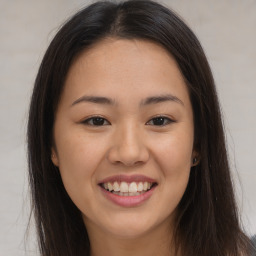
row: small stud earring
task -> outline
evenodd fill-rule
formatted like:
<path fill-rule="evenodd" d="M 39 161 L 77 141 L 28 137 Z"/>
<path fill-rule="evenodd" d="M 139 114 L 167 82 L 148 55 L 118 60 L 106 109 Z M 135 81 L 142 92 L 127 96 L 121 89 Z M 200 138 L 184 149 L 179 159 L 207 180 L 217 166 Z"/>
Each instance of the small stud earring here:
<path fill-rule="evenodd" d="M 194 165 L 197 161 L 197 158 L 195 158 L 197 157 L 193 158 L 193 163 Z"/>
<path fill-rule="evenodd" d="M 53 152 L 51 155 L 51 159 L 57 158 L 56 157 L 56 156 Z"/>

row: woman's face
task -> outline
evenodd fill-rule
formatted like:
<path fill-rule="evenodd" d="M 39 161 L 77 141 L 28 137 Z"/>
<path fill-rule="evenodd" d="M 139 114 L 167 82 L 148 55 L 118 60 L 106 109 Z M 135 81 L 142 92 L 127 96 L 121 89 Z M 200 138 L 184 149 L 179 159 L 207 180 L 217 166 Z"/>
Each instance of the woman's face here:
<path fill-rule="evenodd" d="M 63 93 L 57 110 L 54 128 L 54 143 L 52 161 L 58 166 L 66 190 L 73 202 L 80 210 L 89 234 L 99 231 L 120 237 L 137 237 L 154 230 L 166 229 L 167 225 L 172 224 L 176 208 L 186 189 L 192 164 L 194 132 L 192 108 L 186 85 L 174 59 L 160 46 L 151 42 L 138 40 L 106 39 L 84 52 L 75 60 L 68 73 Z"/>

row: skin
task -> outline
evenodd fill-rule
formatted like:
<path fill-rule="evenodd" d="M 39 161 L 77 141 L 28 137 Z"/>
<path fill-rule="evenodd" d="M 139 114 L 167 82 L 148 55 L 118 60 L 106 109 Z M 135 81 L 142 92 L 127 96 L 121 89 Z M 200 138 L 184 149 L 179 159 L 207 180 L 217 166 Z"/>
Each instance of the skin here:
<path fill-rule="evenodd" d="M 193 112 L 186 85 L 175 61 L 171 55 L 159 45 L 148 41 L 108 38 L 98 43 L 92 48 L 83 52 L 75 61 L 69 70 L 64 89 L 56 114 L 56 118 L 54 126 L 54 141 L 55 145 L 52 149 L 52 161 L 59 168 L 64 185 L 69 195 L 82 214 L 89 235 L 93 256 L 108 255 L 114 256 L 119 255 L 173 255 L 173 248 L 170 249 L 174 219 L 177 207 L 186 189 L 192 164 L 192 159 L 197 155 L 193 149 L 194 135 Z M 132 207 L 123 207 L 115 204 L 104 197 L 98 184 L 102 179 L 119 174 L 131 175 L 136 174 L 141 174 L 156 180 L 158 185 L 150 198 L 138 206 Z M 148 97 L 158 96 L 169 95 L 176 96 L 175 100 L 164 100 L 158 103 L 140 104 Z M 80 98 L 84 96 L 99 96 L 111 99 L 113 104 L 89 102 Z M 102 121 L 101 125 L 96 126 L 92 121 L 91 116 L 100 116 Z M 155 121 L 157 116 L 165 117 L 160 124 Z"/>

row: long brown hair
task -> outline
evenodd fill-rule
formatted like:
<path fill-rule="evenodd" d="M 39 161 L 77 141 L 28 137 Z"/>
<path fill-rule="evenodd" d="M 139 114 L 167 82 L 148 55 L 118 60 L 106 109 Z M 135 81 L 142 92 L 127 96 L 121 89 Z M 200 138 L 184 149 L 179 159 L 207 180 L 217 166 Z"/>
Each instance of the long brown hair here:
<path fill-rule="evenodd" d="M 67 73 L 73 61 L 83 50 L 87 49 L 106 37 L 150 40 L 164 47 L 175 59 L 186 82 L 192 103 L 195 123 L 195 146 L 200 155 L 200 162 L 196 167 L 192 167 L 189 182 L 185 193 L 179 205 L 175 231 L 175 248 L 181 250 L 183 256 L 239 256 L 247 254 L 249 242 L 247 237 L 240 229 L 237 211 L 231 179 L 219 104 L 212 74 L 203 50 L 197 38 L 184 22 L 171 10 L 155 2 L 146 0 L 132 0 L 119 3 L 115 3 L 107 1 L 97 2 L 80 11 L 64 24 L 52 41 L 43 58 L 35 83 L 30 108 L 27 134 L 28 138 L 28 149 L 29 177 L 32 199 L 32 209 L 36 222 L 38 239 L 41 255 L 48 256 L 77 256 L 90 254 L 90 242 L 80 212 L 71 200 L 65 190 L 58 170 L 51 162 L 52 133 L 55 113 L 62 91 Z"/>

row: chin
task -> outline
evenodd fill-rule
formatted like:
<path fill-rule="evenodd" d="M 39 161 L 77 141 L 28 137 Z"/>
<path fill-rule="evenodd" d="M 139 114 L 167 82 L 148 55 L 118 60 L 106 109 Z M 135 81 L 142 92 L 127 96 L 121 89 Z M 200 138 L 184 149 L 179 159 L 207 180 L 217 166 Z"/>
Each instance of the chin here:
<path fill-rule="evenodd" d="M 144 236 L 144 235 L 149 233 L 150 229 L 149 227 L 138 226 L 134 225 L 131 225 L 127 226 L 123 226 L 119 228 L 111 229 L 111 231 L 108 231 L 112 233 L 112 235 L 121 239 L 135 239 Z"/>
<path fill-rule="evenodd" d="M 150 230 L 151 231 L 158 229 L 156 228 L 162 225 L 157 222 L 159 221 L 153 220 L 144 215 L 143 218 L 136 216 L 126 216 L 126 218 L 115 218 L 115 222 L 112 221 L 106 228 L 108 232 L 109 233 L 110 233 L 114 236 L 118 237 L 122 239 L 132 239 L 141 237 L 150 234 Z"/>

